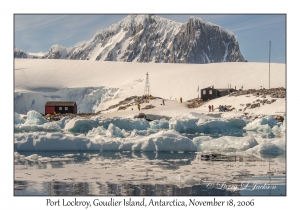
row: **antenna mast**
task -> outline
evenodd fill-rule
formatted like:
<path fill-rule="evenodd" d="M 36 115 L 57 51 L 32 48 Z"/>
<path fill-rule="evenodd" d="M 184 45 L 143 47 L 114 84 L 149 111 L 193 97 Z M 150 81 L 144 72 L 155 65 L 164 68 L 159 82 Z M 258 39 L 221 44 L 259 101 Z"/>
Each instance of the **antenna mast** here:
<path fill-rule="evenodd" d="M 271 41 L 269 41 L 269 90 L 270 88 L 270 65 L 271 51 Z"/>
<path fill-rule="evenodd" d="M 149 97 L 151 95 L 150 86 L 148 74 L 148 73 L 147 71 L 146 78 L 144 91 L 144 95 Z"/>

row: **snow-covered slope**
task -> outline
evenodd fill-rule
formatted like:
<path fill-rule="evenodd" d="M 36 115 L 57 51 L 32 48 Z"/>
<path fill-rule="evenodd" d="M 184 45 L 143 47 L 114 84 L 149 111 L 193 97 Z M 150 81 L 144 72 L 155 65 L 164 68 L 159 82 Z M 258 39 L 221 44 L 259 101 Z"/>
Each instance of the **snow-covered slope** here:
<path fill-rule="evenodd" d="M 179 23 L 153 15 L 129 15 L 122 20 L 106 29 L 98 31 L 92 39 L 80 46 L 68 48 L 58 45 L 53 45 L 47 54 L 42 58 L 57 59 L 92 60 L 111 61 L 119 61 L 130 62 L 134 61 L 141 62 L 172 63 L 205 63 L 228 62 L 241 62 L 245 61 L 240 51 L 236 36 L 231 32 L 217 25 L 205 21 L 200 18 L 195 17 L 191 17 L 187 23 Z"/>
<path fill-rule="evenodd" d="M 213 85 L 217 88 L 227 88 L 230 82 L 232 88 L 236 87 L 238 90 L 242 86 L 246 89 L 254 88 L 258 89 L 262 86 L 268 89 L 269 81 L 269 63 L 263 63 L 238 62 L 209 64 L 167 64 L 145 63 L 112 62 L 98 61 L 89 61 L 46 59 L 15 59 L 15 111 L 23 114 L 32 109 L 43 112 L 45 100 L 76 100 L 77 103 L 82 103 L 85 112 L 95 112 L 101 110 L 126 98 L 135 95 L 142 96 L 144 92 L 146 73 L 149 72 L 150 87 L 152 95 L 164 98 L 178 101 L 181 96 L 184 101 L 198 97 L 198 85 L 200 89 Z M 271 64 L 271 87 L 285 87 L 285 64 Z"/>

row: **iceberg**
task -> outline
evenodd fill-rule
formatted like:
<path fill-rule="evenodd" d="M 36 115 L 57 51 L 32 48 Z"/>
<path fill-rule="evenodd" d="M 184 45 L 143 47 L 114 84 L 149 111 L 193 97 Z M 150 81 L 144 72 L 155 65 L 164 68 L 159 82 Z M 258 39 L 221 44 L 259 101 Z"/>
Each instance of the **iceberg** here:
<path fill-rule="evenodd" d="M 246 126 L 244 119 L 240 118 L 232 118 L 228 119 L 220 118 L 214 118 L 203 114 L 189 113 L 188 115 L 171 118 L 169 122 L 169 129 L 172 129 L 181 133 L 187 133 L 192 134 L 196 133 L 215 134 L 215 133 L 222 134 L 230 132 L 233 133 L 237 132 L 241 132 L 243 131 L 243 127 Z"/>
<path fill-rule="evenodd" d="M 277 126 L 277 121 L 271 116 L 267 116 L 260 118 L 256 119 L 253 121 L 247 124 L 244 128 L 244 130 L 249 131 L 261 131 L 265 132 L 270 131 L 276 124 Z"/>
<path fill-rule="evenodd" d="M 19 114 L 15 113 L 15 117 L 14 130 L 15 133 L 26 132 L 35 132 L 39 131 L 52 132 L 57 132 L 62 131 L 62 130 L 65 126 L 65 124 L 69 121 L 69 117 L 63 117 L 61 120 L 57 121 L 49 122 L 39 113 L 35 111 L 29 111 L 27 114 L 27 119 L 22 121 L 22 117 L 20 120 Z"/>
<path fill-rule="evenodd" d="M 278 138 L 280 139 L 275 139 L 269 140 L 263 143 L 256 146 L 255 147 L 248 150 L 247 151 L 248 154 L 280 154 L 285 152 L 286 143 L 284 138 Z"/>
<path fill-rule="evenodd" d="M 27 113 L 27 118 L 24 124 L 31 125 L 41 125 L 46 123 L 47 122 L 48 122 L 41 114 L 33 110 L 32 110 Z"/>
<path fill-rule="evenodd" d="M 150 124 L 150 128 L 155 129 L 169 129 L 169 121 L 164 118 L 163 119 L 151 121 Z"/>
<path fill-rule="evenodd" d="M 14 125 L 14 131 L 15 133 L 26 132 L 35 132 L 39 131 L 52 132 L 56 132 L 61 131 L 61 127 L 55 122 L 51 122 L 41 125 L 23 124 L 20 124 Z"/>
<path fill-rule="evenodd" d="M 250 148 L 252 148 L 258 145 L 257 141 L 252 137 L 248 136 L 244 137 L 224 136 L 219 138 L 214 138 L 207 136 L 200 136 L 202 137 L 197 137 L 193 139 L 193 143 L 197 146 L 197 151 L 203 152 L 204 151 L 210 151 L 225 152 L 229 150 L 232 151 L 244 151 Z"/>
<path fill-rule="evenodd" d="M 74 133 L 87 132 L 92 129 L 97 127 L 102 126 L 106 129 L 108 128 L 111 123 L 121 129 L 123 129 L 127 131 L 131 131 L 135 129 L 138 130 L 145 130 L 150 127 L 150 126 L 149 122 L 143 119 L 133 119 L 114 117 L 115 118 L 94 117 L 88 119 L 77 117 L 68 121 L 65 126 L 65 131 L 73 132 Z"/>
<path fill-rule="evenodd" d="M 14 137 L 14 141 L 15 151 L 60 151 L 64 150 L 79 151 L 79 150 L 86 151 L 125 151 L 171 151 L 175 152 L 180 151 L 193 152 L 198 150 L 191 140 L 174 131 L 162 131 L 142 138 L 138 137 L 131 137 L 131 136 L 123 138 L 117 137 L 107 137 L 103 135 L 98 135 L 94 134 L 98 131 L 102 134 L 104 134 L 104 127 L 100 127 L 95 129 L 87 135 L 81 134 L 77 136 L 70 134 L 38 132 L 28 133 L 17 133 Z M 115 127 L 111 126 L 107 132 L 110 132 L 115 129 L 116 133 L 114 134 L 119 134 L 119 130 Z"/>
<path fill-rule="evenodd" d="M 14 124 L 22 124 L 26 121 L 21 117 L 21 115 L 15 112 L 14 113 Z"/>

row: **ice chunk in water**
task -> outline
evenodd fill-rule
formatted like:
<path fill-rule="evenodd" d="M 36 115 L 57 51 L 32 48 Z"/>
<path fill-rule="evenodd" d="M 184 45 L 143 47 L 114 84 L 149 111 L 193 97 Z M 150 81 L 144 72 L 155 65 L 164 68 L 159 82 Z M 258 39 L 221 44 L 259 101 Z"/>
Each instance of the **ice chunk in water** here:
<path fill-rule="evenodd" d="M 29 124 L 20 124 L 14 125 L 14 131 L 15 133 L 24 132 L 32 132 L 41 131 L 52 132 L 61 131 L 61 127 L 55 122 L 50 122 L 41 125 Z"/>
<path fill-rule="evenodd" d="M 14 113 L 14 124 L 22 124 L 26 121 L 20 116 L 21 115 L 15 112 Z"/>
<path fill-rule="evenodd" d="M 121 129 L 117 127 L 111 123 L 110 123 L 107 130 L 106 135 L 106 136 L 113 137 L 122 137 L 123 139 L 124 135 Z"/>
<path fill-rule="evenodd" d="M 196 147 L 191 140 L 174 131 L 162 131 L 142 138 L 140 137 L 130 137 L 122 138 L 113 136 L 109 137 L 95 134 L 100 130 L 100 134 L 102 134 L 103 127 L 100 127 L 89 132 L 87 136 L 83 134 L 76 136 L 68 134 L 68 135 L 60 133 L 51 133 L 39 132 L 27 134 L 21 133 L 14 135 L 15 151 L 31 151 L 48 150 L 46 151 L 55 150 L 102 150 L 137 151 L 186 151 L 191 152 L 196 151 Z M 112 125 L 109 130 L 115 134 L 120 134 L 118 129 Z"/>
<path fill-rule="evenodd" d="M 193 139 L 194 144 L 197 146 L 198 151 L 225 151 L 229 149 L 232 149 L 236 151 L 243 151 L 258 145 L 257 141 L 252 137 L 248 136 L 244 137 L 242 137 L 224 136 L 219 138 L 213 139 L 212 137 L 208 137 L 202 136 L 204 137 L 197 137 Z"/>
<path fill-rule="evenodd" d="M 149 128 L 150 127 L 149 122 L 143 119 L 132 119 L 122 118 L 116 117 L 112 118 L 96 117 L 88 119 L 78 117 L 73 119 L 72 119 L 65 125 L 65 129 L 66 131 L 75 132 L 87 132 L 90 130 L 99 126 L 103 126 L 106 130 L 108 128 L 111 123 L 117 127 L 124 130 L 129 131 L 136 129 L 137 130 L 145 130 Z"/>
<path fill-rule="evenodd" d="M 244 119 L 238 118 L 222 119 L 224 118 L 215 118 L 199 114 L 191 114 L 190 112 L 190 114 L 183 116 L 172 118 L 170 120 L 169 125 L 169 129 L 173 129 L 181 133 L 186 133 L 193 134 L 198 132 L 199 133 L 204 133 L 209 134 L 216 133 L 221 134 L 229 132 L 233 133 L 238 132 L 243 132 L 242 128 L 246 125 Z"/>
<path fill-rule="evenodd" d="M 285 146 L 286 148 L 285 140 L 284 138 L 280 138 L 278 139 L 271 139 L 248 150 L 247 151 L 248 154 L 280 154 L 285 152 Z"/>
<path fill-rule="evenodd" d="M 271 116 L 267 116 L 265 117 L 259 118 L 247 124 L 244 128 L 245 130 L 250 131 L 262 131 L 266 132 L 273 128 L 276 124 L 277 126 L 277 121 Z"/>
<path fill-rule="evenodd" d="M 163 118 L 163 119 L 151 121 L 150 124 L 150 128 L 155 129 L 168 129 L 169 127 L 169 121 Z"/>
<path fill-rule="evenodd" d="M 25 124 L 37 125 L 41 125 L 48 122 L 41 114 L 33 110 L 29 111 L 27 114 L 27 118 L 25 122 Z"/>

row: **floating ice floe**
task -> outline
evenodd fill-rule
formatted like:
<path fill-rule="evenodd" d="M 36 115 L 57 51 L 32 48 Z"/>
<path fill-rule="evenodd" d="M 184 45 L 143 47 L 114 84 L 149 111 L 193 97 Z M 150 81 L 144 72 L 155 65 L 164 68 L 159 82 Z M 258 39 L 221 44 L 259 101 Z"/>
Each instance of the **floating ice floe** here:
<path fill-rule="evenodd" d="M 183 186 L 191 186 L 198 185 L 202 183 L 202 180 L 196 176 L 184 175 L 186 174 L 181 173 L 175 176 L 169 176 L 166 180 L 166 182 L 170 184 L 174 184 L 180 187 Z"/>
<path fill-rule="evenodd" d="M 151 121 L 150 124 L 150 128 L 155 129 L 169 129 L 169 121 L 164 118 L 163 119 Z"/>
<path fill-rule="evenodd" d="M 51 151 L 58 150 L 56 151 L 67 150 L 88 150 L 91 146 L 91 142 L 83 136 L 70 136 L 60 133 L 33 132 L 31 133 L 16 133 L 14 136 L 14 143 L 15 151 Z"/>
<path fill-rule="evenodd" d="M 259 118 L 247 124 L 244 128 L 244 130 L 249 131 L 270 131 L 274 126 L 278 124 L 278 122 L 274 119 L 275 118 L 271 116 L 267 116 L 265 117 Z"/>
<path fill-rule="evenodd" d="M 74 132 L 74 133 L 83 132 L 87 132 L 92 129 L 101 126 L 103 126 L 106 130 L 111 123 L 118 127 L 118 128 L 123 129 L 127 131 L 130 131 L 135 129 L 138 130 L 145 130 L 150 127 L 149 122 L 143 119 L 133 119 L 114 117 L 115 118 L 94 117 L 87 119 L 76 117 L 67 122 L 65 126 L 65 131 Z"/>
<path fill-rule="evenodd" d="M 21 117 L 21 115 L 15 112 L 14 113 L 14 124 L 22 124 L 26 121 Z"/>
<path fill-rule="evenodd" d="M 41 125 L 48 122 L 41 114 L 33 110 L 32 110 L 27 113 L 27 118 L 24 124 L 31 125 Z"/>
<path fill-rule="evenodd" d="M 62 127 L 64 127 L 65 124 L 68 119 L 67 117 L 64 118 L 59 121 L 52 122 L 48 122 L 41 114 L 35 111 L 30 111 L 27 113 L 27 117 L 26 121 L 21 119 L 19 114 L 15 113 L 14 131 L 15 133 L 26 132 L 34 132 L 41 131 L 52 132 L 56 132 L 61 131 Z"/>
<path fill-rule="evenodd" d="M 240 118 L 233 118 L 227 119 L 219 118 L 215 118 L 202 114 L 193 113 L 189 113 L 188 115 L 172 118 L 170 119 L 169 124 L 169 129 L 173 129 L 181 133 L 188 133 L 193 134 L 198 132 L 199 133 L 211 134 L 216 133 L 220 134 L 230 132 L 232 133 L 237 132 L 241 132 L 244 126 L 246 126 L 244 119 Z"/>
<path fill-rule="evenodd" d="M 32 154 L 28 156 L 22 155 L 17 152 L 14 152 L 14 161 L 15 163 L 22 162 L 26 161 L 43 163 L 48 162 L 61 162 L 61 164 L 66 161 L 74 161 L 74 158 L 70 157 L 44 157 L 36 154 Z"/>
<path fill-rule="evenodd" d="M 39 131 L 52 132 L 56 132 L 61 131 L 61 127 L 55 122 L 51 122 L 41 125 L 23 124 L 20 124 L 14 125 L 14 131 L 15 133 L 26 132 L 35 132 Z"/>
<path fill-rule="evenodd" d="M 92 150 L 101 151 L 111 150 L 118 151 L 185 151 L 192 152 L 197 150 L 196 147 L 191 140 L 174 131 L 160 131 L 160 132 L 144 137 L 128 137 L 124 138 L 116 137 L 108 137 L 100 135 L 87 135 L 81 134 L 77 136 L 68 134 L 56 133 L 35 132 L 33 133 L 19 133 L 15 134 L 14 139 L 15 151 L 39 151 L 70 150 L 75 151 L 73 150 L 94 151 Z M 104 128 L 98 128 L 99 131 Z M 117 129 L 117 135 L 120 130 Z"/>
<path fill-rule="evenodd" d="M 215 151 L 219 152 L 234 151 L 244 151 L 257 145 L 258 145 L 257 141 L 252 137 L 248 136 L 244 137 L 224 136 L 219 138 L 214 138 L 207 136 L 200 136 L 202 137 L 197 137 L 193 139 L 194 144 L 197 146 L 197 151 L 202 151 L 200 152 L 207 151 Z"/>
<path fill-rule="evenodd" d="M 280 134 L 285 135 L 286 129 L 286 127 L 285 122 L 280 122 L 272 128 L 272 132 L 276 134 Z"/>
<path fill-rule="evenodd" d="M 286 143 L 284 138 L 280 138 L 278 139 L 271 139 L 252 148 L 246 151 L 246 153 L 252 155 L 257 156 L 261 158 L 268 157 L 276 157 L 276 156 L 284 154 L 285 152 Z"/>

